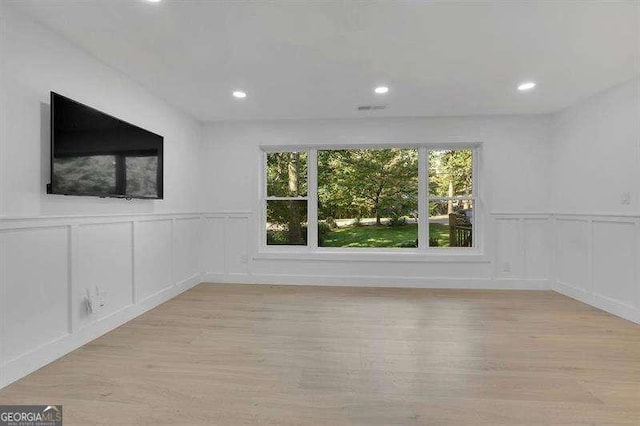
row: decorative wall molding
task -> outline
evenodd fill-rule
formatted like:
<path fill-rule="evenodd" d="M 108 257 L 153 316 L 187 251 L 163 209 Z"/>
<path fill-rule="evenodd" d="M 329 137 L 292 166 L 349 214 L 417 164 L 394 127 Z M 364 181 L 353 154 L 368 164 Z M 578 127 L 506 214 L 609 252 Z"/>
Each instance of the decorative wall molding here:
<path fill-rule="evenodd" d="M 484 253 L 418 254 L 399 251 L 395 252 L 351 252 L 347 249 L 339 251 L 313 252 L 297 250 L 265 252 L 258 252 L 259 243 L 250 231 L 258 226 L 254 214 L 248 213 L 207 213 L 204 218 L 205 226 L 204 235 L 209 244 L 203 251 L 206 258 L 204 262 L 204 281 L 218 283 L 383 286 L 434 288 L 512 289 L 549 289 L 549 257 L 544 247 L 534 244 L 539 238 L 529 233 L 538 231 L 527 226 L 532 223 L 543 223 L 546 240 L 551 218 L 550 214 L 529 214 L 503 213 L 490 215 L 484 228 L 488 236 L 504 221 L 511 221 L 516 224 L 517 233 L 507 233 L 500 241 L 488 239 Z M 496 247 L 500 247 L 510 241 L 521 249 L 515 253 L 517 257 L 513 269 L 507 273 L 496 273 Z M 538 261 L 533 263 L 536 270 L 527 267 L 524 258 L 527 248 Z M 229 226 L 231 222 L 248 227 L 246 232 L 231 231 Z M 453 265 L 459 265 L 460 274 L 451 273 Z M 243 244 L 237 244 L 236 235 L 242 235 Z M 363 274 L 361 268 L 366 268 L 370 273 Z"/>
<path fill-rule="evenodd" d="M 553 215 L 553 234 L 555 238 L 553 246 L 554 259 L 551 284 L 553 290 L 618 316 L 640 324 L 640 214 L 591 214 L 559 213 Z"/>
<path fill-rule="evenodd" d="M 19 357 L 8 361 L 2 365 L 3 374 L 0 389 L 52 362 L 70 352 L 84 345 L 157 306 L 169 300 L 200 283 L 200 273 L 190 279 L 170 287 L 134 305 L 126 306 L 114 313 L 93 323 L 89 326 L 51 341 L 46 342 L 26 352 Z"/>
<path fill-rule="evenodd" d="M 0 218 L 0 388 L 22 377 L 203 281 L 199 259 L 202 213 L 149 214 Z M 87 291 L 94 291 L 96 284 L 106 295 L 106 305 L 93 314 L 88 314 L 84 308 Z M 160 237 L 152 227 L 160 223 L 164 232 Z M 162 271 L 162 278 L 158 280 L 156 270 Z"/>
<path fill-rule="evenodd" d="M 274 284 L 386 286 L 494 289 L 551 289 L 624 318 L 640 323 L 640 214 L 609 214 L 496 212 L 488 215 L 485 252 L 480 255 L 462 256 L 427 257 L 423 262 L 408 255 L 406 260 L 398 261 L 399 254 L 373 253 L 369 254 L 285 252 L 261 253 L 257 251 L 258 244 L 248 236 L 245 247 L 237 246 L 231 251 L 227 246 L 228 232 L 215 238 L 220 244 L 216 251 L 225 259 L 215 268 L 205 268 L 203 279 L 208 282 Z M 621 223 L 625 228 L 614 228 L 619 238 L 615 241 L 601 242 L 599 246 L 629 244 L 628 258 L 607 259 L 607 255 L 618 250 L 594 250 L 594 226 L 608 228 Z M 230 217 L 244 220 L 247 227 L 256 226 L 251 213 L 219 214 L 207 214 L 207 217 L 218 221 L 223 231 Z M 437 268 L 439 263 L 453 273 L 452 264 L 469 268 L 465 277 L 452 277 Z M 422 276 L 406 276 L 401 268 L 414 268 L 425 264 L 430 265 Z M 246 267 L 235 271 L 229 271 L 229 263 L 242 256 L 249 256 Z M 360 271 L 363 266 L 384 264 L 388 273 L 382 274 L 378 271 L 363 275 Z M 342 273 L 334 271 L 340 266 L 340 271 L 344 271 L 344 265 L 360 264 L 358 272 Z M 571 279 L 563 281 L 560 266 L 571 273 L 576 273 L 577 285 Z M 586 228 L 568 229 L 562 227 L 568 223 L 580 223 Z M 608 270 L 606 266 L 619 259 L 618 269 Z M 580 260 L 580 250 L 584 250 L 584 265 L 576 265 Z M 610 231 L 604 230 L 599 235 L 607 235 Z M 601 277 L 610 277 L 604 283 Z M 572 237 L 574 230 L 579 234 Z M 485 265 L 490 265 L 488 273 Z"/>
<path fill-rule="evenodd" d="M 387 256 L 383 253 L 357 254 L 331 253 L 314 255 L 310 253 L 258 253 L 253 213 L 248 212 L 201 212 L 189 213 L 15 218 L 0 218 L 0 300 L 3 304 L 0 326 L 0 387 L 5 386 L 201 282 L 316 285 L 535 290 L 551 289 L 640 324 L 640 216 L 525 213 L 494 213 L 487 216 L 485 253 L 470 255 L 455 255 L 399 261 L 397 252 Z M 101 312 L 89 316 L 83 309 L 83 297 L 96 285 L 108 292 L 107 303 Z"/>

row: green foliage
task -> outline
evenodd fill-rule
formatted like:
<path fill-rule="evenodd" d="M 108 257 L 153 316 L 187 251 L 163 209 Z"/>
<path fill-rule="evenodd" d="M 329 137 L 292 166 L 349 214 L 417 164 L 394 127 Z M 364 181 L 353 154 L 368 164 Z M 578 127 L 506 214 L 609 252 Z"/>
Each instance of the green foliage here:
<path fill-rule="evenodd" d="M 339 228 L 332 230 L 327 234 L 323 235 L 320 246 L 325 247 L 417 247 L 418 231 L 418 224 L 406 224 L 408 225 L 398 227 L 380 226 L 368 226 Z M 430 246 L 435 247 L 445 247 L 449 246 L 449 229 L 447 225 L 439 224 L 431 224 L 429 228 L 429 236 Z"/>
<path fill-rule="evenodd" d="M 326 224 L 331 228 L 329 229 L 333 229 L 337 228 L 337 224 L 334 218 L 332 217 L 327 217 L 325 220 Z"/>
<path fill-rule="evenodd" d="M 291 197 L 304 196 L 307 194 L 307 152 L 277 152 L 275 153 L 267 153 L 267 196 Z"/>
<path fill-rule="evenodd" d="M 307 245 L 307 229 L 305 225 L 300 228 L 300 237 L 292 241 L 290 233 L 288 229 L 276 230 L 267 230 L 267 245 Z"/>
<path fill-rule="evenodd" d="M 417 208 L 418 180 L 418 154 L 416 149 L 391 149 L 334 150 L 318 151 L 318 185 L 319 215 L 321 219 L 328 217 L 346 218 L 357 217 L 381 217 L 393 215 L 399 216 Z"/>
<path fill-rule="evenodd" d="M 318 235 L 327 235 L 331 232 L 331 228 L 328 223 L 323 222 L 318 222 Z"/>
<path fill-rule="evenodd" d="M 403 226 L 407 225 L 407 218 L 403 216 L 397 216 L 394 215 L 389 218 L 388 226 L 395 227 Z"/>
<path fill-rule="evenodd" d="M 449 229 L 448 225 L 441 224 L 435 223 L 430 223 L 429 230 L 429 241 L 430 247 L 450 247 L 449 234 Z"/>
<path fill-rule="evenodd" d="M 417 225 L 409 225 L 402 227 L 372 226 L 350 227 L 340 228 L 333 230 L 325 236 L 322 245 L 324 247 L 415 247 L 415 243 L 418 236 L 418 232 Z"/>
<path fill-rule="evenodd" d="M 267 233 L 267 245 L 306 245 L 307 243 L 306 235 L 298 241 L 292 241 L 289 237 L 288 231 L 276 231 L 269 230 Z"/>
<path fill-rule="evenodd" d="M 267 245 L 284 245 L 288 244 L 288 242 L 287 233 L 283 231 L 274 231 L 270 230 L 268 231 L 267 232 Z"/>
<path fill-rule="evenodd" d="M 307 190 L 307 152 L 279 152 L 277 153 L 267 153 L 267 192 L 268 196 L 292 197 L 306 196 Z M 269 200 L 267 204 L 267 223 L 271 228 L 267 234 L 267 244 L 272 245 L 282 244 L 299 245 L 306 244 L 306 231 L 303 227 L 307 220 L 307 202 L 303 200 Z"/>
<path fill-rule="evenodd" d="M 417 238 L 417 225 L 407 225 L 407 216 L 416 218 L 418 207 L 418 151 L 414 149 L 385 148 L 379 149 L 318 150 L 318 234 L 321 245 L 340 247 L 415 247 Z M 472 196 L 472 150 L 442 150 L 429 152 L 429 193 L 434 196 Z M 300 197 L 307 195 L 307 176 L 308 168 L 306 152 L 267 153 L 267 192 L 269 196 Z M 307 203 L 303 200 L 269 200 L 267 205 L 268 244 L 306 244 Z M 469 201 L 457 201 L 450 202 L 429 202 L 429 215 L 440 216 L 462 208 L 470 208 Z M 430 246 L 448 247 L 448 226 L 433 222 L 430 227 Z M 388 218 L 390 226 L 364 226 L 361 217 L 376 217 L 378 225 L 383 217 Z M 337 228 L 336 219 L 354 219 L 353 227 Z"/>
<path fill-rule="evenodd" d="M 441 151 L 429 151 L 429 191 L 431 195 L 442 197 L 453 196 L 467 196 L 472 195 L 472 164 L 473 152 L 470 150 L 441 150 Z"/>
<path fill-rule="evenodd" d="M 418 241 L 417 239 L 414 241 L 409 241 L 401 243 L 402 244 L 398 247 L 407 248 L 414 248 L 418 247 Z"/>
<path fill-rule="evenodd" d="M 279 244 L 302 245 L 306 244 L 306 238 L 307 238 L 305 225 L 307 221 L 307 202 L 304 200 L 269 200 L 267 203 L 267 217 L 268 235 L 267 244 L 271 244 L 269 238 L 269 232 L 273 233 L 273 244 Z M 279 233 L 286 234 L 286 238 L 277 235 Z M 279 242 L 281 240 L 286 242 Z"/>
<path fill-rule="evenodd" d="M 326 236 L 330 234 L 332 229 L 328 223 L 324 222 L 318 222 L 318 243 L 321 247 L 322 246 L 324 242 Z"/>

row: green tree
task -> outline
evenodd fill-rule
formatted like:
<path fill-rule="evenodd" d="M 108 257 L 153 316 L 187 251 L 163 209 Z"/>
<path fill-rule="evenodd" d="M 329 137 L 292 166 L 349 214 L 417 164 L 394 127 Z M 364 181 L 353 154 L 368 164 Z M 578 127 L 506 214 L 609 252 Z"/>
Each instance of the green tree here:
<path fill-rule="evenodd" d="M 267 196 L 289 197 L 305 196 L 307 192 L 307 152 L 276 152 L 267 154 Z"/>
<path fill-rule="evenodd" d="M 443 197 L 468 196 L 472 195 L 472 150 L 441 150 L 441 151 L 429 151 L 429 191 L 432 196 Z M 451 199 L 448 202 L 448 213 L 453 213 L 453 203 Z"/>
<path fill-rule="evenodd" d="M 374 149 L 318 151 L 318 190 L 321 217 L 340 217 L 344 215 L 354 215 L 358 217 L 371 214 L 375 216 L 377 225 L 381 224 L 382 215 L 399 216 L 417 208 L 418 178 L 418 154 L 416 149 Z"/>
<path fill-rule="evenodd" d="M 305 196 L 307 192 L 307 152 L 284 152 L 280 153 L 267 153 L 267 196 L 294 197 Z M 298 245 L 306 243 L 306 235 L 304 235 L 303 225 L 306 220 L 306 202 L 290 200 L 267 201 L 267 218 L 269 223 L 279 225 L 286 228 L 287 237 L 286 242 L 290 244 Z"/>

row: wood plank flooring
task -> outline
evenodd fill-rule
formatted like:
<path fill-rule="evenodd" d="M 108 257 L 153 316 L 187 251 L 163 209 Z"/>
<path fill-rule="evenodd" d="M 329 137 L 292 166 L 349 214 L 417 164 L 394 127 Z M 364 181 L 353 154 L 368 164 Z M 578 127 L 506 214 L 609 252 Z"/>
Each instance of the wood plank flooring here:
<path fill-rule="evenodd" d="M 290 286 L 200 285 L 0 391 L 0 404 L 19 403 L 64 404 L 65 425 L 119 424 L 230 425 L 253 424 L 301 425 L 556 424 L 640 424 L 640 326 L 549 291 L 492 291 Z"/>

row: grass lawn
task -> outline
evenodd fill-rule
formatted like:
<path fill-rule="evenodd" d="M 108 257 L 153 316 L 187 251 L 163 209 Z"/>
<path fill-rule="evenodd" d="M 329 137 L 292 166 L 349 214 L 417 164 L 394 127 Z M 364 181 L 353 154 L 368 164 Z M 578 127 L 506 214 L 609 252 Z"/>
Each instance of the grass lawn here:
<path fill-rule="evenodd" d="M 331 230 L 328 234 L 324 236 L 321 246 L 326 247 L 415 247 L 418 236 L 418 224 L 411 224 L 397 227 L 383 226 L 375 226 L 371 225 L 367 226 L 338 228 Z M 432 223 L 430 226 L 430 239 L 436 239 L 440 247 L 449 246 L 449 237 L 448 226 L 440 224 Z"/>

